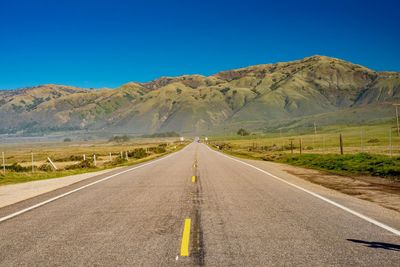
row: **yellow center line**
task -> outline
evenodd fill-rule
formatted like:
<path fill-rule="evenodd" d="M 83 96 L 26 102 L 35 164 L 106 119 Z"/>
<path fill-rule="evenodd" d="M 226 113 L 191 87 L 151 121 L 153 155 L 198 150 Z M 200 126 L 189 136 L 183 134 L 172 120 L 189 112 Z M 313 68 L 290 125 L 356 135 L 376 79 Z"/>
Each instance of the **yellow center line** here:
<path fill-rule="evenodd" d="M 189 244 L 190 236 L 191 220 L 190 218 L 186 218 L 185 220 L 183 233 L 182 238 L 181 247 L 180 256 L 189 256 Z"/>
<path fill-rule="evenodd" d="M 192 183 L 195 183 L 196 181 L 196 176 L 192 176 Z"/>

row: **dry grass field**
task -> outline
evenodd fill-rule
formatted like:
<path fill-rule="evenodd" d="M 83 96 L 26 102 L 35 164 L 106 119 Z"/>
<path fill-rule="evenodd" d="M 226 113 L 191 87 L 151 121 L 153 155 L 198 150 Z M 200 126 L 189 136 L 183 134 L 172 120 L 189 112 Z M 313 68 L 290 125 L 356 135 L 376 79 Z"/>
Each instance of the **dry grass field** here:
<path fill-rule="evenodd" d="M 321 129 L 317 129 L 317 133 L 305 133 L 301 134 L 291 133 L 274 133 L 262 135 L 256 135 L 224 137 L 213 137 L 210 142 L 215 148 L 232 155 L 247 158 L 279 162 L 299 166 L 332 172 L 337 174 L 354 175 L 367 175 L 381 177 L 387 177 L 396 180 L 400 180 L 400 137 L 398 136 L 396 128 L 386 124 L 384 125 L 350 126 L 331 126 Z M 342 136 L 343 150 L 343 156 L 340 152 L 340 135 Z"/>
<path fill-rule="evenodd" d="M 321 128 L 317 127 L 316 135 L 312 130 L 307 133 L 285 132 L 280 133 L 278 132 L 266 134 L 257 134 L 246 136 L 216 136 L 211 139 L 216 143 L 225 143 L 237 150 L 248 150 L 264 152 L 265 151 L 287 153 L 291 153 L 291 142 L 293 145 L 293 153 L 300 153 L 300 141 L 302 145 L 302 151 L 308 153 L 328 154 L 333 153 L 340 153 L 340 134 L 342 134 L 344 154 L 365 153 L 389 155 L 400 155 L 400 137 L 397 132 L 397 128 L 389 124 L 383 124 L 381 125 L 351 126 L 342 125 L 328 126 Z"/>
<path fill-rule="evenodd" d="M 61 142 L 57 141 L 49 142 L 3 143 L 0 147 L 0 153 L 4 153 L 4 160 L 5 172 L 1 164 L 0 175 L 0 185 L 59 177 L 121 166 L 136 164 L 145 161 L 179 150 L 186 144 L 181 142 L 176 138 L 164 138 L 154 139 L 144 138 L 142 139 L 133 139 L 126 142 L 111 142 L 107 140 L 76 141 L 66 142 Z M 58 170 L 55 170 L 48 161 L 49 157 Z M 0 154 L 0 162 L 2 165 L 2 159 Z"/>

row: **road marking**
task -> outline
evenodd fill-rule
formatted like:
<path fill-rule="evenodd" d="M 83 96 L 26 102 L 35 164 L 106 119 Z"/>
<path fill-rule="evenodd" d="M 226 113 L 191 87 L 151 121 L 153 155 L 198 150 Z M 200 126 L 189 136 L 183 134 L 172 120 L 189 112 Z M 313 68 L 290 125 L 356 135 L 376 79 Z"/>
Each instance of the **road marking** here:
<path fill-rule="evenodd" d="M 192 176 L 192 183 L 195 183 L 196 181 L 196 176 Z"/>
<path fill-rule="evenodd" d="M 29 207 L 8 215 L 0 218 L 0 223 L 15 217 L 32 210 L 42 206 L 59 199 L 64 197 L 81 190 L 94 185 L 105 181 L 110 179 L 114 177 L 131 171 L 140 168 L 150 165 L 168 158 L 177 154 L 177 152 L 176 152 L 174 153 L 162 158 L 154 160 L 150 162 L 134 167 L 106 177 L 96 181 L 83 186 L 67 192 L 57 196 L 44 201 Z M 185 147 L 185 148 L 179 151 L 178 152 L 184 151 L 183 150 L 188 147 Z"/>
<path fill-rule="evenodd" d="M 181 245 L 180 256 L 189 256 L 189 244 L 190 236 L 191 220 L 190 218 L 186 218 L 184 224 L 184 229 L 183 231 Z"/>
<path fill-rule="evenodd" d="M 320 195 L 304 188 L 287 181 L 267 171 L 261 169 L 250 164 L 237 159 L 231 157 L 214 150 L 207 146 L 207 148 L 216 153 L 220 155 L 248 166 L 253 168 L 261 172 L 270 176 L 275 179 L 285 183 L 315 197 L 332 205 L 356 216 L 381 228 L 386 230 L 400 237 L 400 231 L 396 229 L 378 221 L 362 214 L 344 206 L 327 198 Z"/>

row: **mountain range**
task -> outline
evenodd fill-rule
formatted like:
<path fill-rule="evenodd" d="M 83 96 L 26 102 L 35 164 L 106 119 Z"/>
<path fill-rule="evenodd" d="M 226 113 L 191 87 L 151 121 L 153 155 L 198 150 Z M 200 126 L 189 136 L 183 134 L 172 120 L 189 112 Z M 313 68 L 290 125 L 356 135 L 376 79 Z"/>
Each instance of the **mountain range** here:
<path fill-rule="evenodd" d="M 322 56 L 312 56 L 297 61 L 258 65 L 233 70 L 223 71 L 210 76 L 194 75 L 186 75 L 175 77 L 164 77 L 145 83 L 131 82 L 114 89 L 87 89 L 61 85 L 43 85 L 21 89 L 0 91 L 0 133 L 45 133 L 59 131 L 92 131 L 97 132 L 143 134 L 174 131 L 184 134 L 195 134 L 224 132 L 232 132 L 242 127 L 254 131 L 268 131 L 283 128 L 287 129 L 311 126 L 315 121 L 318 125 L 341 124 L 357 124 L 381 122 L 393 119 L 394 115 L 393 103 L 400 102 L 400 72 L 379 72 L 339 59 Z"/>

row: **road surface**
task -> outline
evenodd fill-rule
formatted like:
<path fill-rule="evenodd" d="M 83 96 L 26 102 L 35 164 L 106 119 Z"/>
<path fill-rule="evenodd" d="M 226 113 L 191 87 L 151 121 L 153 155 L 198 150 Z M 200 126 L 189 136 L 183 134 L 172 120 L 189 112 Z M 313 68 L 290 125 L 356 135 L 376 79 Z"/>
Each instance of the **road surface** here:
<path fill-rule="evenodd" d="M 195 266 L 199 265 L 218 266 L 400 266 L 400 255 L 399 216 L 393 219 L 379 218 L 380 211 L 372 212 L 379 217 L 363 217 L 365 208 L 361 202 L 343 204 L 340 197 L 332 200 L 293 182 L 243 163 L 212 150 L 203 144 L 193 143 L 182 150 L 169 156 L 133 167 L 116 170 L 37 197 L 0 209 L 0 266 Z"/>

